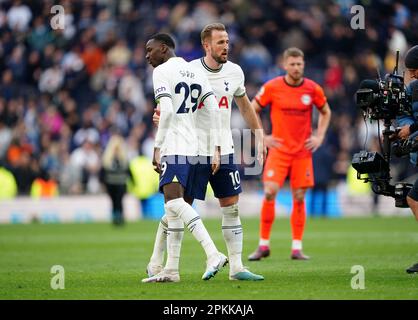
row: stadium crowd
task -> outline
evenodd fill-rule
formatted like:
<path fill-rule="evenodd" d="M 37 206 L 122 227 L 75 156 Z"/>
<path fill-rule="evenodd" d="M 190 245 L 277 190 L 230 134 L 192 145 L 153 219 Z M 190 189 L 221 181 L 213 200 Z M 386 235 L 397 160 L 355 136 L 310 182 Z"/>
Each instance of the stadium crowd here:
<path fill-rule="evenodd" d="M 412 0 L 394 2 L 386 0 L 359 1 L 343 0 L 316 1 L 312 0 L 290 1 L 286 0 L 178 1 L 91 0 L 43 1 L 0 0 L 0 165 L 12 172 L 16 180 L 19 194 L 29 194 L 33 183 L 39 177 L 56 182 L 60 193 L 73 194 L 104 192 L 100 181 L 101 157 L 113 130 L 120 132 L 125 138 L 129 160 L 140 154 L 151 157 L 155 130 L 152 123 L 152 116 L 155 105 L 153 99 L 151 70 L 145 59 L 145 40 L 155 32 L 170 32 L 177 40 L 177 54 L 188 61 L 201 57 L 200 31 L 208 23 L 218 21 L 226 25 L 231 42 L 229 60 L 239 64 L 245 72 L 248 96 L 252 98 L 262 83 L 283 73 L 280 63 L 283 50 L 290 46 L 297 46 L 305 52 L 306 68 L 305 74 L 323 86 L 334 114 L 326 141 L 315 155 L 319 162 L 326 161 L 329 165 L 316 169 L 316 179 L 328 181 L 345 179 L 352 155 L 363 147 L 366 132 L 362 116 L 355 106 L 354 95 L 362 78 L 377 78 L 377 68 L 382 75 L 393 70 L 396 49 L 404 54 L 410 46 L 418 41 L 418 2 Z M 350 27 L 351 5 L 363 3 L 366 15 L 366 26 L 364 30 L 354 30 Z M 52 30 L 49 22 L 54 15 L 50 10 L 54 4 L 63 4 L 65 11 L 65 29 Z M 244 128 L 245 124 L 236 107 L 232 117 L 232 128 Z M 372 125 L 368 131 L 370 148 L 376 147 L 377 132 Z M 411 174 L 411 167 L 404 161 L 399 176 Z M 261 115 L 268 131 L 268 111 Z M 329 164 L 333 169 L 330 175 Z"/>

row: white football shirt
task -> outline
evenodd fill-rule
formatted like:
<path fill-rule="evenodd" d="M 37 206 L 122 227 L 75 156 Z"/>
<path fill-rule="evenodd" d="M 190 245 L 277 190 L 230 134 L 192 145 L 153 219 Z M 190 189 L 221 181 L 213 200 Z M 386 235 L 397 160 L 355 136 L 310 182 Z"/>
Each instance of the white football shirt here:
<path fill-rule="evenodd" d="M 234 97 L 242 97 L 247 93 L 244 85 L 245 79 L 244 74 L 240 66 L 229 61 L 224 64 L 218 69 L 212 69 L 205 64 L 203 57 L 189 62 L 194 66 L 203 71 L 207 77 L 212 88 L 219 106 L 221 122 L 221 134 L 220 139 L 222 155 L 230 154 L 234 153 L 233 141 L 231 127 L 231 110 Z M 211 146 L 209 129 L 212 127 L 210 121 L 210 110 L 204 105 L 200 105 L 196 113 L 196 122 L 199 139 L 199 155 L 208 156 L 213 154 Z"/>
<path fill-rule="evenodd" d="M 155 68 L 153 72 L 153 79 L 154 93 L 156 102 L 160 104 L 161 113 L 159 126 L 155 142 L 155 146 L 161 149 L 161 155 L 177 155 L 194 156 L 198 155 L 198 138 L 196 127 L 195 118 L 193 114 L 197 109 L 199 104 L 204 102 L 208 97 L 213 96 L 213 92 L 208 80 L 201 70 L 196 68 L 182 58 L 178 57 L 172 57 L 169 60 Z M 213 108 L 208 110 L 216 111 L 216 103 L 209 103 Z"/>

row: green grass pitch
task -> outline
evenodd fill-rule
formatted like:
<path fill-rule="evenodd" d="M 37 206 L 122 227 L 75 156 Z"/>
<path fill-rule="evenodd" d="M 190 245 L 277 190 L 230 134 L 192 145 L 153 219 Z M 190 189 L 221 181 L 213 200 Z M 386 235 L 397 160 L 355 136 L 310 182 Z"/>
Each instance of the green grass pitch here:
<path fill-rule="evenodd" d="M 258 220 L 243 218 L 244 236 L 244 264 L 253 271 L 265 275 L 265 281 L 257 282 L 228 281 L 228 266 L 214 278 L 205 282 L 200 279 L 206 265 L 204 252 L 188 232 L 185 233 L 180 264 L 181 283 L 160 283 L 144 284 L 139 281 L 145 276 L 144 271 L 151 252 L 158 221 L 143 221 L 128 224 L 122 228 L 115 228 L 109 224 L 56 224 L 0 225 L 0 299 L 172 299 L 189 300 L 217 299 L 221 300 L 316 299 L 418 299 L 418 275 L 409 275 L 404 270 L 418 260 L 418 225 L 413 218 L 384 218 L 308 219 L 304 239 L 304 251 L 313 258 L 309 261 L 290 261 L 290 227 L 288 219 L 276 219 L 272 234 L 272 256 L 260 262 L 247 262 L 246 257 L 258 244 Z M 353 276 L 350 272 L 353 265 L 363 265 L 365 272 L 365 290 L 353 290 L 350 284 Z M 50 268 L 54 265 L 62 265 L 65 271 L 65 290 L 53 290 L 50 285 L 53 275 Z M 220 226 L 220 220 L 204 220 L 207 227 L 219 249 L 226 253 Z"/>

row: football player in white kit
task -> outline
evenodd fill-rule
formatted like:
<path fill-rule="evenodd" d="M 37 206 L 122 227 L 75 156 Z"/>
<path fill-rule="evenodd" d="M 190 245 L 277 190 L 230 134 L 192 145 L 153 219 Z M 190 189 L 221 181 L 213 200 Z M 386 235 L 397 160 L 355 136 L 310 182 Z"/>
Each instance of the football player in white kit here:
<path fill-rule="evenodd" d="M 210 109 L 211 119 L 214 129 L 218 134 L 213 140 L 211 169 L 215 174 L 219 167 L 220 158 L 219 137 L 219 122 L 217 104 L 210 85 L 205 75 L 182 58 L 176 57 L 174 51 L 175 45 L 173 40 L 168 34 L 160 33 L 151 37 L 146 46 L 146 59 L 155 68 L 153 72 L 153 80 L 155 99 L 161 108 L 161 117 L 155 140 L 153 161 L 156 171 L 160 173 L 160 191 L 164 193 L 167 224 L 167 259 L 165 267 L 157 274 L 142 280 L 144 282 L 180 282 L 179 267 L 180 250 L 185 224 L 196 239 L 203 247 L 207 256 L 207 268 L 202 278 L 206 280 L 214 276 L 227 262 L 227 257 L 218 251 L 196 211 L 183 199 L 185 190 L 193 162 L 192 159 L 198 155 L 198 140 L 193 113 L 200 103 L 206 103 Z"/>
<path fill-rule="evenodd" d="M 186 199 L 190 203 L 195 199 L 204 200 L 208 182 L 210 183 L 215 195 L 219 201 L 222 213 L 222 232 L 227 246 L 230 266 L 229 279 L 234 280 L 264 280 L 263 276 L 252 273 L 242 265 L 243 232 L 238 210 L 239 193 L 242 192 L 239 172 L 234 160 L 234 149 L 230 122 L 232 103 L 234 99 L 241 113 L 248 125 L 254 132 L 258 130 L 259 135 L 258 155 L 257 157 L 261 165 L 264 161 L 266 150 L 263 144 L 263 131 L 261 123 L 246 94 L 243 71 L 238 65 L 228 61 L 229 39 L 224 24 L 214 23 L 205 27 L 201 33 L 202 45 L 205 51 L 205 56 L 190 63 L 204 72 L 208 78 L 217 99 L 221 116 L 221 130 L 222 134 L 221 145 L 221 165 L 219 170 L 215 175 L 211 174 L 210 165 L 205 163 L 209 163 L 210 151 L 210 113 L 206 103 L 200 104 L 196 113 L 196 125 L 198 129 L 199 141 L 199 156 L 208 158 L 192 168 L 192 180 L 188 183 L 186 191 Z M 164 259 L 165 235 L 166 224 L 164 215 L 159 225 L 153 253 L 147 268 L 147 272 L 150 276 L 160 270 Z M 154 115 L 154 122 L 158 121 L 158 115 Z"/>

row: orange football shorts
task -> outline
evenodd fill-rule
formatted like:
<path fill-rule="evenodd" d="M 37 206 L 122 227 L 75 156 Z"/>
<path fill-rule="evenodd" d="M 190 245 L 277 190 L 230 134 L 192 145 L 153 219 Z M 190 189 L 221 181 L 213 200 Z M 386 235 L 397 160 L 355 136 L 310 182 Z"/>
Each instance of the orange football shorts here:
<path fill-rule="evenodd" d="M 267 182 L 269 181 L 277 183 L 281 187 L 282 187 L 287 177 L 290 176 L 290 184 L 292 189 L 301 188 L 310 188 L 314 186 L 314 179 L 312 157 L 311 155 L 297 156 L 275 151 L 269 151 L 264 168 L 263 175 L 263 182 Z"/>

